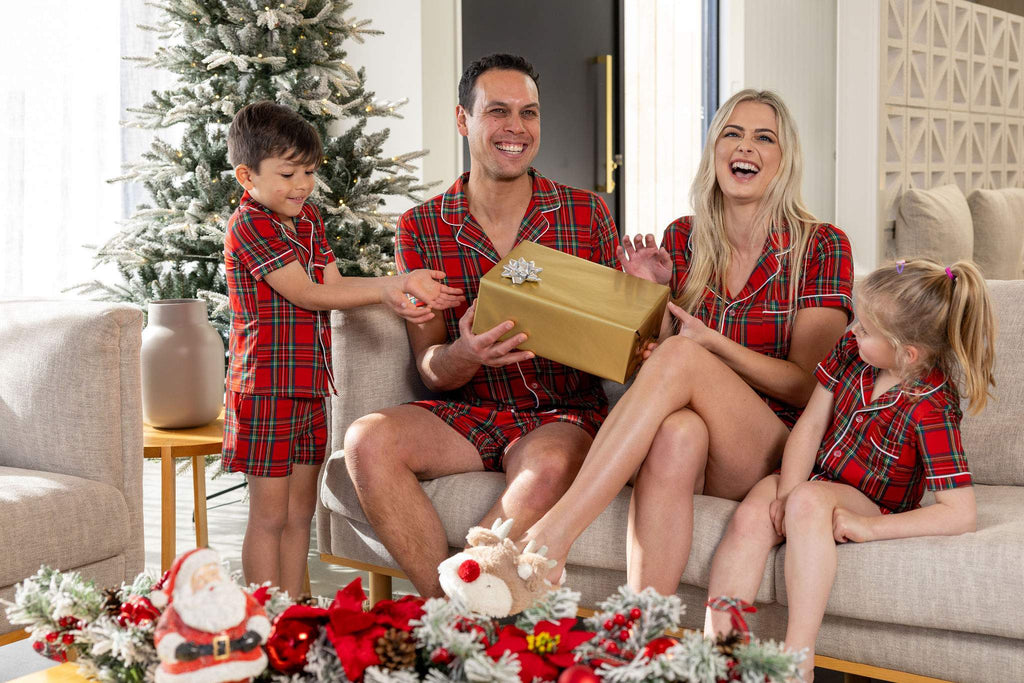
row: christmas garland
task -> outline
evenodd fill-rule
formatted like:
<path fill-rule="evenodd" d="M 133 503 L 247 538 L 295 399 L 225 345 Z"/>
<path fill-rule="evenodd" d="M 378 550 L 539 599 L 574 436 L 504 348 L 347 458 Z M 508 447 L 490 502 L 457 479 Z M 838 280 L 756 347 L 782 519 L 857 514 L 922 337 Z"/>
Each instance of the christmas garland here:
<path fill-rule="evenodd" d="M 797 667 L 803 656 L 785 651 L 780 644 L 749 639 L 740 612 L 753 609 L 725 599 L 739 629 L 723 640 L 711 641 L 692 631 L 677 639 L 664 633 L 678 629 L 683 610 L 678 596 L 663 597 L 649 589 L 638 593 L 624 586 L 601 604 L 592 617 L 577 619 L 579 593 L 560 588 L 513 620 L 496 620 L 466 611 L 455 601 L 411 597 L 382 601 L 367 610 L 360 579 L 354 580 L 326 607 L 311 603 L 294 603 L 286 594 L 270 586 L 252 586 L 249 593 L 262 605 L 273 624 L 265 645 L 269 666 L 257 680 L 284 683 L 323 681 L 386 683 L 470 681 L 513 683 L 537 681 L 579 682 L 687 681 L 696 683 L 784 681 L 798 677 Z M 149 598 L 162 584 L 146 573 L 117 589 L 102 591 L 78 574 L 44 567 L 17 586 L 14 603 L 7 603 L 7 619 L 30 632 L 36 652 L 58 661 L 75 660 L 82 675 L 100 681 L 149 681 L 159 661 L 152 639 L 161 611 Z"/>

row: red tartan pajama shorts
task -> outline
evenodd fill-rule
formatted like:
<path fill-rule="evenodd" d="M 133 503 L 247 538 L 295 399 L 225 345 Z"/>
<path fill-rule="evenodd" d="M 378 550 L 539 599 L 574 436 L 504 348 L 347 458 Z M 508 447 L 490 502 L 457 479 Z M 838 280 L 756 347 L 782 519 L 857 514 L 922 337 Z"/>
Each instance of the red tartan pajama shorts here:
<path fill-rule="evenodd" d="M 228 390 L 226 399 L 222 467 L 226 471 L 266 477 L 281 477 L 290 475 L 294 464 L 318 465 L 324 461 L 327 438 L 325 399 L 268 395 L 242 394 Z"/>
<path fill-rule="evenodd" d="M 575 425 L 594 437 L 607 414 L 607 410 L 573 409 L 557 409 L 541 412 L 526 410 L 497 410 L 446 400 L 423 400 L 409 403 L 429 410 L 473 444 L 480 454 L 485 469 L 489 471 L 503 471 L 503 459 L 509 448 L 523 436 L 545 424 L 563 422 Z"/>

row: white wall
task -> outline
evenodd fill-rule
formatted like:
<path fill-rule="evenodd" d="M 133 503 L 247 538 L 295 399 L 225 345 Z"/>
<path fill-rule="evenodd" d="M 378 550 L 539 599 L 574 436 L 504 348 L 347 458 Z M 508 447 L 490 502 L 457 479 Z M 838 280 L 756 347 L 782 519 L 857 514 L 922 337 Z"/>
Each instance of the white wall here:
<path fill-rule="evenodd" d="M 804 156 L 803 197 L 811 211 L 822 220 L 835 221 L 836 87 L 836 2 L 821 0 L 721 0 L 720 71 L 719 95 L 722 102 L 742 88 L 772 89 L 780 93 L 796 120 Z"/>

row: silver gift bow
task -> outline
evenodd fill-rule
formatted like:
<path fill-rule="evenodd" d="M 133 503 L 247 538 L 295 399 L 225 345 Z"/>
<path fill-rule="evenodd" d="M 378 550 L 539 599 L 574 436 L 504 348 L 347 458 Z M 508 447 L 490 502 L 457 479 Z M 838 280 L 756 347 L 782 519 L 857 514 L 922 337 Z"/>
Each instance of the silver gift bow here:
<path fill-rule="evenodd" d="M 511 279 L 514 285 L 518 285 L 524 282 L 538 282 L 542 280 L 538 275 L 544 269 L 536 266 L 534 261 L 527 261 L 521 258 L 510 260 L 508 264 L 504 266 L 501 276 L 506 277 Z"/>

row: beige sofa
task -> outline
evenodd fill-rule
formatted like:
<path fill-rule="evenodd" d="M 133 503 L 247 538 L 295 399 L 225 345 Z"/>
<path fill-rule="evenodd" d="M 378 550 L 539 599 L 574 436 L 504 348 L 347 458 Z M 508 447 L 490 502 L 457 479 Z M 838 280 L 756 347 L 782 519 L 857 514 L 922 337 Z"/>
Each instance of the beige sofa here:
<path fill-rule="evenodd" d="M 1020 616 L 1019 599 L 1024 593 L 1024 304 L 1024 281 L 990 282 L 1000 323 L 996 399 L 982 415 L 964 419 L 964 439 L 977 485 L 978 532 L 956 537 L 937 537 L 845 545 L 839 549 L 840 567 L 818 642 L 818 653 L 824 666 L 892 680 L 910 680 L 894 672 L 905 672 L 954 681 L 1024 681 L 1024 620 Z M 333 452 L 324 469 L 317 523 L 320 550 L 323 560 L 369 570 L 378 595 L 389 589 L 389 576 L 401 575 L 365 519 L 343 464 L 343 440 L 346 427 L 356 418 L 372 410 L 426 395 L 414 368 L 403 324 L 378 307 L 333 314 L 334 366 L 340 396 L 333 400 Z M 568 584 L 582 592 L 582 606 L 592 606 L 625 582 L 625 534 L 628 499 L 627 488 L 581 536 L 569 555 Z M 473 473 L 440 478 L 423 484 L 442 517 L 452 551 L 462 546 L 467 529 L 485 513 L 504 487 L 502 474 Z M 678 592 L 687 606 L 686 626 L 700 628 L 712 555 L 736 504 L 726 500 L 697 496 L 693 549 Z M 783 638 L 787 599 L 783 572 L 785 549 L 783 545 L 769 560 L 757 598 L 759 611 L 751 621 L 758 636 Z M 860 665 L 880 667 L 891 671 L 872 670 Z"/>
<path fill-rule="evenodd" d="M 945 264 L 968 259 L 974 260 L 987 278 L 997 280 L 1024 279 L 1024 189 L 1016 188 L 974 190 L 965 197 L 957 185 L 946 185 L 935 188 L 906 190 L 900 198 L 892 239 L 888 246 L 888 257 L 892 259 L 909 258 L 915 256 L 931 258 Z"/>
<path fill-rule="evenodd" d="M 102 587 L 117 585 L 142 571 L 144 563 L 142 496 L 142 434 L 140 364 L 142 312 L 133 306 L 86 301 L 22 301 L 0 301 L 0 599 L 13 600 L 14 584 L 36 572 L 42 564 L 79 572 Z M 14 630 L 0 608 L 0 637 Z"/>

